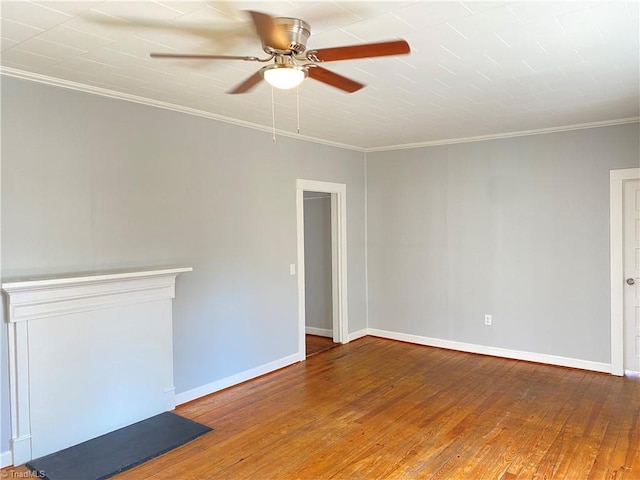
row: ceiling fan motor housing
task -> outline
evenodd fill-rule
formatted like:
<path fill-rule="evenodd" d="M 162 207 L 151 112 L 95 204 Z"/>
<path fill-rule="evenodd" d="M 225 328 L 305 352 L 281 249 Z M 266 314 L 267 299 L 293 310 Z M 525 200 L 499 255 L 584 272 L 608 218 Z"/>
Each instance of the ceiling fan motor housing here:
<path fill-rule="evenodd" d="M 289 42 L 289 49 L 293 54 L 298 55 L 305 51 L 307 41 L 311 33 L 310 25 L 306 22 L 300 19 L 285 17 L 277 17 L 272 20 L 278 25 L 282 32 L 286 35 Z M 265 52 L 270 54 L 278 51 L 267 45 L 262 45 Z"/>

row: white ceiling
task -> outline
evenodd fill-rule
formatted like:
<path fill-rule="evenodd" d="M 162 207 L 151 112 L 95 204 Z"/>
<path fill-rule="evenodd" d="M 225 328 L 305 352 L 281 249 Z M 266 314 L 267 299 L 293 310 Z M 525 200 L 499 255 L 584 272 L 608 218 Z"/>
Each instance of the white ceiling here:
<path fill-rule="evenodd" d="M 272 125 L 271 88 L 264 82 L 248 93 L 234 96 L 224 93 L 264 65 L 253 62 L 150 59 L 149 52 L 200 53 L 264 56 L 244 9 L 300 18 L 312 24 L 308 49 L 405 38 L 412 47 L 411 55 L 325 63 L 324 67 L 368 85 L 352 95 L 307 78 L 299 91 L 300 132 L 303 136 L 366 150 L 483 136 L 595 123 L 620 123 L 640 116 L 639 2 L 533 2 L 321 1 L 262 2 L 170 1 L 1 1 L 2 73 L 84 88 L 126 98 L 169 104 L 175 108 L 269 129 Z M 296 91 L 274 91 L 276 128 L 296 134 Z"/>

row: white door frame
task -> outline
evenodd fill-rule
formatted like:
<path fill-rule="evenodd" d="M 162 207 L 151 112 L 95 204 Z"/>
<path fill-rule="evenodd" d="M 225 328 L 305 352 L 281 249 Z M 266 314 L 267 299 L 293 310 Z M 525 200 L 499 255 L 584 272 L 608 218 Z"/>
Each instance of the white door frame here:
<path fill-rule="evenodd" d="M 611 374 L 620 376 L 624 376 L 624 233 L 623 226 L 624 188 L 624 183 L 631 180 L 640 179 L 640 168 L 629 168 L 610 171 L 610 223 L 611 303 Z"/>
<path fill-rule="evenodd" d="M 335 343 L 348 343 L 347 263 L 346 203 L 346 185 L 342 184 L 301 179 L 296 180 L 297 235 L 298 291 L 299 344 L 298 353 L 300 361 L 305 359 L 305 282 L 304 239 L 304 191 L 322 192 L 331 193 L 332 282 L 333 322 L 333 338 Z"/>

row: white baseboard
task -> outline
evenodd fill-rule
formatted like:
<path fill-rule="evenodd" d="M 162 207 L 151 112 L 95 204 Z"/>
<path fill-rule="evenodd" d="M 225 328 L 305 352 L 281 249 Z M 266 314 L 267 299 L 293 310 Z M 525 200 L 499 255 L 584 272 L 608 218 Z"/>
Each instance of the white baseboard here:
<path fill-rule="evenodd" d="M 348 338 L 349 342 L 363 337 L 369 335 L 369 329 L 365 328 L 355 332 L 350 333 Z"/>
<path fill-rule="evenodd" d="M 611 364 L 596 362 L 585 360 L 552 355 L 522 351 L 501 348 L 440 339 L 375 329 L 368 329 L 368 334 L 373 336 L 407 342 L 417 344 L 442 348 L 466 352 L 527 361 L 545 364 L 568 367 L 606 373 L 611 373 Z"/>
<path fill-rule="evenodd" d="M 611 373 L 611 364 L 590 361 L 553 355 L 500 348 L 441 339 L 388 331 L 377 329 L 366 328 L 349 334 L 349 342 L 368 335 L 422 345 L 459 351 L 546 364 L 580 369 L 605 373 Z M 275 361 L 196 388 L 185 392 L 177 393 L 175 397 L 177 406 L 196 399 L 238 384 L 304 360 L 304 356 L 298 353 Z M 5 461 L 11 461 L 11 453 L 5 451 L 2 455 L 3 466 Z"/>
<path fill-rule="evenodd" d="M 314 335 L 326 337 L 333 337 L 333 331 L 330 329 L 326 329 L 307 326 L 305 326 L 305 333 L 310 335 Z"/>
<path fill-rule="evenodd" d="M 0 453 L 0 468 L 2 468 L 13 465 L 12 456 L 12 455 L 11 451 L 5 451 Z"/>
<path fill-rule="evenodd" d="M 176 405 L 180 405 L 196 399 L 238 384 L 274 371 L 279 369 L 304 360 L 304 355 L 297 353 L 277 360 L 231 376 L 181 393 L 177 393 L 175 397 Z"/>

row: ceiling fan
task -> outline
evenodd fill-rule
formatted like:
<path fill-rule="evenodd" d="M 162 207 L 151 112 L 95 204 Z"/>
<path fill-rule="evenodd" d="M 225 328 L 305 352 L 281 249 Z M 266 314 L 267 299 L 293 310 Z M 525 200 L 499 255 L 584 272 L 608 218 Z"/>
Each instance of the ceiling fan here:
<path fill-rule="evenodd" d="M 365 85 L 321 67 L 318 63 L 333 61 L 394 55 L 407 54 L 411 51 L 408 43 L 403 40 L 319 49 L 306 51 L 306 43 L 311 33 L 309 24 L 300 19 L 284 17 L 274 17 L 260 12 L 248 11 L 253 21 L 267 57 L 195 54 L 151 53 L 152 58 L 206 59 L 217 60 L 236 60 L 264 62 L 274 62 L 262 68 L 227 93 L 236 94 L 247 92 L 263 80 L 276 88 L 287 89 L 296 87 L 307 77 L 311 78 L 350 93 L 360 90 Z"/>

